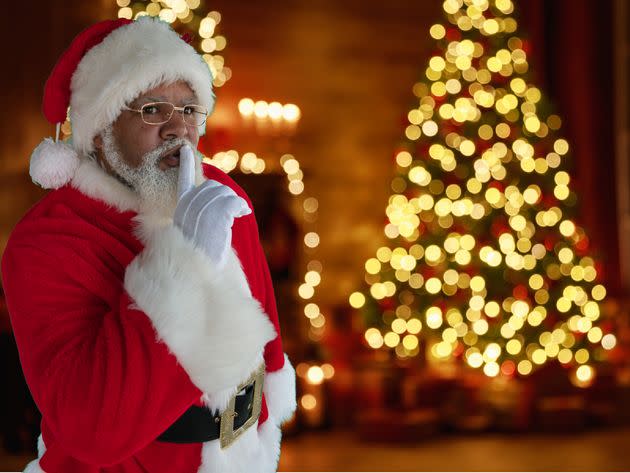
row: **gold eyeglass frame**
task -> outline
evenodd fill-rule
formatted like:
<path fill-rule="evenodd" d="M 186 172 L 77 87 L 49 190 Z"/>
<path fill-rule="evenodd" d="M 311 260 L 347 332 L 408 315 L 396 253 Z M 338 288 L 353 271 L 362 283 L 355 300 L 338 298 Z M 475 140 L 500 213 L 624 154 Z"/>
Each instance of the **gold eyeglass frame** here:
<path fill-rule="evenodd" d="M 205 124 L 207 120 L 208 112 L 206 108 L 201 105 L 195 104 L 190 104 L 180 107 L 175 106 L 173 103 L 161 101 L 159 102 L 151 102 L 143 104 L 140 109 L 134 109 L 128 106 L 122 107 L 126 110 L 135 112 L 140 114 L 142 121 L 147 124 L 152 125 L 161 125 L 169 122 L 172 118 L 175 111 L 180 112 L 183 120 L 186 125 L 193 126 L 201 126 Z M 145 118 L 142 109 L 147 106 L 157 105 L 160 104 L 169 104 L 172 108 L 171 112 L 167 119 L 161 122 L 156 123 L 148 122 Z M 191 106 L 200 108 L 204 110 L 204 118 L 201 124 L 192 124 L 187 122 L 185 118 L 184 111 L 186 107 L 191 107 Z"/>

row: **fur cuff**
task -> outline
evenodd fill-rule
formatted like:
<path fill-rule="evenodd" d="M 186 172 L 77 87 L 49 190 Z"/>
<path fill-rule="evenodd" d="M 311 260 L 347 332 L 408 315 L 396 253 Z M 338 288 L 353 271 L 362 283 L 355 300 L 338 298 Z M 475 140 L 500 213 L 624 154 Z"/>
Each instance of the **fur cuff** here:
<path fill-rule="evenodd" d="M 284 422 L 290 419 L 296 408 L 296 386 L 295 371 L 285 353 L 283 367 L 277 371 L 266 373 L 263 389 L 270 417 L 274 419 L 279 425 Z"/>
<path fill-rule="evenodd" d="M 272 473 L 276 472 L 280 454 L 281 430 L 272 422 L 267 421 L 257 427 L 252 426 L 230 446 L 225 449 L 220 448 L 219 439 L 204 443 L 202 448 L 201 463 L 197 473 Z"/>
<path fill-rule="evenodd" d="M 147 240 L 145 249 L 128 266 L 125 277 L 125 288 L 141 310 L 151 319 L 160 340 L 164 341 L 190 376 L 191 380 L 200 390 L 211 395 L 233 387 L 248 378 L 262 360 L 263 349 L 267 342 L 276 337 L 275 329 L 257 300 L 252 297 L 238 258 L 232 249 L 229 254 L 226 265 L 221 271 L 217 271 L 210 259 L 183 236 L 180 230 L 172 225 L 145 232 Z"/>

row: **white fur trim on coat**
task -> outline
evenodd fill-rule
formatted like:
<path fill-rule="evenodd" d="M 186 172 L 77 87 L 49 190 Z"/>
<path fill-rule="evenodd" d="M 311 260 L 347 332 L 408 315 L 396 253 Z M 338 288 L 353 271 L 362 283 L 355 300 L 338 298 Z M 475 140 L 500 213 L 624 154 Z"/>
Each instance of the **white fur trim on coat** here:
<path fill-rule="evenodd" d="M 208 65 L 192 46 L 183 41 L 167 22 L 146 15 L 133 22 L 115 29 L 99 44 L 91 48 L 80 61 L 71 81 L 70 115 L 73 131 L 73 143 L 79 154 L 86 154 L 93 149 L 93 138 L 107 126 L 115 121 L 123 107 L 144 92 L 161 84 L 183 80 L 189 84 L 201 104 L 211 111 L 213 107 L 212 76 Z M 205 125 L 198 127 L 201 135 L 205 130 Z"/>
<path fill-rule="evenodd" d="M 231 445 L 225 449 L 221 449 L 219 439 L 204 443 L 202 447 L 201 464 L 197 473 L 271 473 L 276 472 L 280 454 L 281 432 L 275 421 L 268 421 L 259 426 L 252 426 L 246 431 Z"/>
<path fill-rule="evenodd" d="M 46 473 L 41 467 L 39 464 L 39 458 L 28 463 L 23 471 L 23 473 Z"/>
<path fill-rule="evenodd" d="M 147 222 L 140 221 L 142 233 L 141 238 L 146 238 L 146 248 L 126 267 L 125 288 L 141 310 L 151 319 L 159 338 L 164 341 L 187 372 L 195 385 L 210 396 L 233 388 L 248 378 L 263 359 L 263 351 L 265 344 L 276 337 L 275 329 L 257 300 L 253 298 L 236 254 L 231 248 L 223 270 L 217 271 L 208 256 L 186 239 L 180 230 L 171 224 L 150 228 Z"/>
<path fill-rule="evenodd" d="M 295 371 L 285 353 L 283 367 L 276 371 L 267 373 L 265 377 L 263 390 L 268 410 L 270 416 L 280 424 L 290 419 L 296 408 L 296 386 Z"/>
<path fill-rule="evenodd" d="M 91 159 L 86 157 L 81 159 L 78 167 L 71 182 L 71 186 L 75 188 L 85 195 L 104 202 L 122 212 L 131 210 L 135 211 L 139 211 L 140 200 L 138 194 L 123 184 L 114 177 L 106 173 L 96 162 Z"/>

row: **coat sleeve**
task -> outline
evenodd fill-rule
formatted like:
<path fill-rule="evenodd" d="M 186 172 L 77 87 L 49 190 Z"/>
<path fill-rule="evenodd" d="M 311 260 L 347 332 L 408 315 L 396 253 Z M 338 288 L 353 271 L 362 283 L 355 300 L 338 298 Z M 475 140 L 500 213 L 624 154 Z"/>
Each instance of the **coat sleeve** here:
<path fill-rule="evenodd" d="M 57 443 L 72 456 L 83 462 L 96 465 L 115 464 L 154 440 L 202 394 L 163 343 L 157 341 L 155 331 L 148 316 L 131 307 L 133 302 L 125 291 L 120 294 L 117 306 L 108 307 L 61 269 L 66 266 L 53 255 L 33 246 L 9 246 L 4 255 L 2 268 L 4 287 L 24 374 L 36 403 L 55 438 L 45 440 Z"/>
<path fill-rule="evenodd" d="M 296 408 L 296 392 L 295 371 L 288 357 L 283 349 L 277 306 L 270 272 L 262 246 L 258 238 L 256 238 L 255 258 L 258 263 L 259 272 L 261 276 L 264 295 L 264 310 L 274 325 L 276 336 L 265 347 L 264 355 L 267 373 L 264 384 L 264 393 L 269 415 L 278 425 L 290 419 Z M 258 236 L 258 231 L 255 220 L 252 218 L 256 236 Z"/>
<path fill-rule="evenodd" d="M 52 244 L 43 249 L 24 238 L 11 239 L 2 261 L 4 288 L 25 375 L 34 398 L 57 443 L 72 456 L 86 463 L 105 466 L 116 464 L 153 441 L 204 393 L 221 391 L 247 377 L 254 368 L 265 344 L 272 338 L 273 328 L 257 303 L 207 266 L 202 254 L 188 243 L 177 229 L 171 226 L 150 233 L 145 248 L 126 269 L 124 286 L 118 282 L 116 302 L 108 304 L 93 294 L 83 282 L 90 277 L 65 262 Z M 240 332 L 234 329 L 241 323 L 248 325 Z M 235 315 L 234 308 L 243 309 Z"/>

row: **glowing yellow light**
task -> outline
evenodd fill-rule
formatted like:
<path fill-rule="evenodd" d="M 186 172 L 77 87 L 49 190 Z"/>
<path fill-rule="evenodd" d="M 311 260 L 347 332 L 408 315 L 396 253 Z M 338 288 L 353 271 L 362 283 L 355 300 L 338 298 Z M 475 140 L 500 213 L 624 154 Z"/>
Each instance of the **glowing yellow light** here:
<path fill-rule="evenodd" d="M 600 342 L 603 336 L 602 330 L 598 327 L 592 327 L 588 332 L 587 336 L 588 340 L 592 343 L 596 343 Z"/>
<path fill-rule="evenodd" d="M 390 248 L 386 247 L 381 247 L 377 250 L 376 255 L 379 260 L 380 261 L 384 263 L 390 261 L 392 255 L 392 251 Z"/>
<path fill-rule="evenodd" d="M 419 166 L 414 166 L 416 167 L 411 168 L 408 175 L 410 181 L 420 185 L 424 186 L 428 185 L 431 181 L 431 176 L 429 172 L 423 167 Z"/>
<path fill-rule="evenodd" d="M 591 320 L 596 320 L 599 318 L 600 314 L 600 310 L 599 306 L 596 302 L 592 301 L 590 301 L 583 306 L 582 310 L 585 316 L 589 318 Z"/>
<path fill-rule="evenodd" d="M 520 341 L 516 339 L 510 339 L 506 344 L 506 350 L 509 354 L 514 355 L 518 354 L 521 350 L 522 349 L 522 345 Z"/>
<path fill-rule="evenodd" d="M 129 5 L 130 1 L 131 0 L 117 0 L 117 5 L 120 7 L 125 7 Z"/>
<path fill-rule="evenodd" d="M 385 345 L 391 348 L 395 347 L 399 344 L 400 340 L 400 336 L 397 334 L 393 332 L 389 332 L 384 336 L 384 341 Z"/>
<path fill-rule="evenodd" d="M 442 284 L 438 278 L 433 277 L 433 278 L 428 279 L 425 284 L 426 290 L 431 294 L 436 294 L 440 292 L 442 288 Z"/>
<path fill-rule="evenodd" d="M 402 343 L 404 347 L 408 350 L 413 350 L 417 348 L 419 344 L 418 338 L 414 335 L 406 335 L 403 339 Z"/>
<path fill-rule="evenodd" d="M 491 361 L 497 360 L 501 353 L 501 347 L 496 343 L 491 343 L 486 346 L 486 347 L 484 351 L 484 355 L 486 356 L 488 360 L 493 360 Z"/>
<path fill-rule="evenodd" d="M 445 358 L 451 355 L 452 351 L 452 348 L 450 343 L 444 341 L 434 345 L 436 354 L 438 357 Z"/>
<path fill-rule="evenodd" d="M 375 258 L 371 258 L 366 261 L 365 266 L 366 271 L 370 274 L 377 274 L 381 269 L 381 264 L 379 260 Z"/>
<path fill-rule="evenodd" d="M 485 306 L 484 310 L 485 312 L 488 316 L 493 318 L 498 316 L 500 311 L 500 308 L 499 304 L 495 301 L 489 301 Z"/>
<path fill-rule="evenodd" d="M 132 9 L 128 7 L 125 7 L 118 10 L 118 18 L 132 19 L 133 13 Z"/>
<path fill-rule="evenodd" d="M 606 296 L 606 290 L 604 286 L 599 284 L 592 288 L 591 294 L 595 300 L 599 301 L 603 300 Z"/>
<path fill-rule="evenodd" d="M 312 366 L 308 369 L 306 377 L 309 383 L 312 384 L 317 385 L 322 383 L 324 379 L 324 373 L 320 366 Z"/>
<path fill-rule="evenodd" d="M 439 328 L 443 324 L 443 319 L 442 312 L 440 308 L 433 306 L 428 308 L 425 314 L 427 324 L 430 328 L 435 329 Z"/>
<path fill-rule="evenodd" d="M 484 373 L 485 374 L 490 377 L 494 377 L 498 375 L 500 370 L 500 369 L 499 365 L 495 362 L 493 361 L 486 364 L 483 369 Z"/>
<path fill-rule="evenodd" d="M 573 353 L 568 348 L 564 348 L 559 351 L 559 352 L 557 356 L 558 360 L 562 363 L 565 364 L 570 363 L 573 357 Z"/>
<path fill-rule="evenodd" d="M 589 351 L 583 348 L 581 349 L 580 349 L 575 353 L 574 357 L 576 361 L 577 362 L 581 364 L 587 363 L 590 357 Z"/>
<path fill-rule="evenodd" d="M 523 360 L 518 363 L 517 368 L 519 374 L 523 375 L 527 375 L 531 373 L 533 367 L 530 361 L 528 360 Z"/>
<path fill-rule="evenodd" d="M 575 234 L 576 228 L 574 223 L 568 220 L 565 220 L 560 224 L 559 229 L 562 235 L 566 237 L 570 237 Z"/>
<path fill-rule="evenodd" d="M 480 126 L 478 130 L 478 134 L 481 139 L 488 140 L 492 139 L 494 132 L 491 126 L 485 124 L 481 126 Z"/>
<path fill-rule="evenodd" d="M 562 156 L 563 155 L 567 153 L 569 149 L 569 145 L 567 141 L 564 139 L 559 139 L 554 142 L 554 151 L 560 155 Z"/>
<path fill-rule="evenodd" d="M 254 114 L 259 118 L 263 118 L 267 116 L 268 105 L 269 104 L 265 101 L 260 100 L 255 102 L 254 107 Z"/>
<path fill-rule="evenodd" d="M 446 283 L 450 285 L 456 285 L 459 279 L 459 275 L 458 272 L 452 269 L 449 269 L 444 273 L 443 278 Z"/>
<path fill-rule="evenodd" d="M 314 288 L 311 286 L 307 284 L 301 284 L 298 289 L 298 293 L 301 298 L 306 299 L 310 299 L 314 294 Z"/>
<path fill-rule="evenodd" d="M 573 251 L 569 248 L 563 248 L 559 251 L 558 255 L 558 259 L 563 263 L 569 263 L 573 260 L 574 256 Z"/>
<path fill-rule="evenodd" d="M 312 319 L 316 317 L 320 314 L 320 311 L 318 304 L 310 303 L 305 306 L 304 311 L 307 318 Z"/>
<path fill-rule="evenodd" d="M 488 332 L 489 327 L 488 322 L 484 319 L 480 319 L 475 321 L 472 325 L 473 331 L 478 335 L 483 335 Z"/>
<path fill-rule="evenodd" d="M 286 121 L 291 122 L 296 122 L 300 119 L 301 113 L 300 109 L 294 104 L 289 103 L 283 106 L 282 116 Z"/>
<path fill-rule="evenodd" d="M 594 370 L 588 365 L 583 365 L 579 367 L 578 367 L 576 371 L 576 375 L 577 379 L 581 382 L 586 383 L 589 381 L 591 381 L 594 375 Z"/>
<path fill-rule="evenodd" d="M 359 292 L 353 292 L 348 299 L 348 302 L 350 302 L 350 305 L 356 309 L 359 309 L 365 305 L 365 296 Z"/>
<path fill-rule="evenodd" d="M 335 372 L 334 368 L 331 364 L 327 363 L 321 364 L 321 368 L 324 374 L 325 379 L 330 379 L 334 376 Z"/>
<path fill-rule="evenodd" d="M 177 18 L 176 14 L 172 9 L 168 8 L 163 8 L 159 13 L 159 17 L 164 21 L 168 23 L 173 23 L 176 19 Z"/>
<path fill-rule="evenodd" d="M 540 365 L 544 364 L 547 358 L 547 356 L 544 350 L 542 349 L 537 349 L 531 354 L 532 361 L 536 364 Z"/>
<path fill-rule="evenodd" d="M 433 56 L 429 61 L 429 65 L 433 70 L 438 71 L 442 71 L 445 67 L 446 64 L 445 59 L 439 56 Z"/>
<path fill-rule="evenodd" d="M 392 331 L 398 334 L 402 334 L 406 329 L 406 322 L 404 319 L 398 318 L 393 321 L 391 325 Z"/>
<path fill-rule="evenodd" d="M 535 133 L 540 129 L 541 124 L 540 121 L 537 116 L 533 115 L 532 116 L 528 116 L 524 121 L 524 125 L 528 132 Z M 546 164 L 544 160 L 542 161 Z"/>
<path fill-rule="evenodd" d="M 406 324 L 406 330 L 411 334 L 417 334 L 421 331 L 422 325 L 421 321 L 420 320 L 416 318 L 411 318 L 413 319 L 408 320 Z"/>
<path fill-rule="evenodd" d="M 419 126 L 411 124 L 411 125 L 407 126 L 405 130 L 405 136 L 410 140 L 417 140 L 421 135 L 421 130 Z"/>
<path fill-rule="evenodd" d="M 542 276 L 538 274 L 533 274 L 529 279 L 529 284 L 532 289 L 537 290 L 543 287 L 544 281 L 544 280 Z"/>
<path fill-rule="evenodd" d="M 311 394 L 306 394 L 301 397 L 300 402 L 302 406 L 305 410 L 311 410 L 315 408 L 317 404 L 317 401 L 315 397 Z"/>
<path fill-rule="evenodd" d="M 478 292 L 482 291 L 485 287 L 486 284 L 484 278 L 480 276 L 474 276 L 470 281 L 470 287 L 473 291 Z"/>
<path fill-rule="evenodd" d="M 214 52 L 216 49 L 216 40 L 212 38 L 207 38 L 203 40 L 201 44 L 201 48 L 204 52 L 209 53 Z"/>
<path fill-rule="evenodd" d="M 602 337 L 601 344 L 604 349 L 608 350 L 612 350 L 616 345 L 616 337 L 612 334 L 607 334 Z"/>
<path fill-rule="evenodd" d="M 401 151 L 403 152 L 399 152 L 396 156 L 396 161 L 398 165 L 402 167 L 406 167 L 410 165 L 412 161 L 412 157 L 410 153 L 406 151 Z"/>
<path fill-rule="evenodd" d="M 482 366 L 483 362 L 483 358 L 481 354 L 478 352 L 474 352 L 469 355 L 468 355 L 466 360 L 469 365 L 474 368 L 478 368 Z"/>
<path fill-rule="evenodd" d="M 314 232 L 308 232 L 304 237 L 304 241 L 305 245 L 311 248 L 315 248 L 319 245 L 320 239 L 318 234 Z"/>
<path fill-rule="evenodd" d="M 525 318 L 529 312 L 530 308 L 528 303 L 524 301 L 515 301 L 511 306 L 511 312 L 517 317 L 521 318 Z"/>
<path fill-rule="evenodd" d="M 478 296 L 474 296 L 469 300 L 469 304 L 470 308 L 476 311 L 480 311 L 483 309 L 485 302 L 483 297 L 476 295 Z"/>
<path fill-rule="evenodd" d="M 370 347 L 377 349 L 383 346 L 384 341 L 382 336 L 379 330 L 375 328 L 371 328 L 365 331 L 365 338 Z"/>
<path fill-rule="evenodd" d="M 423 133 L 428 136 L 433 136 L 438 132 L 438 128 L 437 124 L 433 121 L 432 120 L 428 120 L 423 123 L 421 128 Z M 415 138 L 409 138 L 412 139 L 417 139 Z"/>
<path fill-rule="evenodd" d="M 443 25 L 439 24 L 433 24 L 430 29 L 430 33 L 431 37 L 437 40 L 442 39 L 445 35 L 446 31 Z"/>

